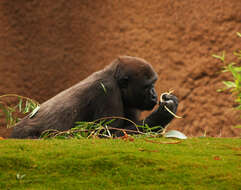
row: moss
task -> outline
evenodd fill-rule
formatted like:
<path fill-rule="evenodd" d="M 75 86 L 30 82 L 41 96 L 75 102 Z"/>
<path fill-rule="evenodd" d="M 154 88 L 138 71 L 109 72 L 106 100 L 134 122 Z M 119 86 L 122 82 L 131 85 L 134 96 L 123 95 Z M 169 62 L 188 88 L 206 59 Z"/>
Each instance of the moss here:
<path fill-rule="evenodd" d="M 93 139 L 71 140 L 4 140 L 0 141 L 0 189 L 107 189 L 239 189 L 241 186 L 241 167 L 240 163 L 241 157 L 241 143 L 240 139 L 217 138 L 194 138 L 186 140 L 179 144 L 160 144 L 147 142 L 142 139 L 136 139 L 132 142 L 128 142 L 121 140 Z"/>

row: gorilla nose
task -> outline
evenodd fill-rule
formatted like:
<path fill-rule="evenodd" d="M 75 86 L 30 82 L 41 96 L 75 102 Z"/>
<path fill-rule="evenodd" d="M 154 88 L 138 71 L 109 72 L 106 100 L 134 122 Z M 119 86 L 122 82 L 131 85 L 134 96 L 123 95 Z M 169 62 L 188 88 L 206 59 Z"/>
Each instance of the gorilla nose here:
<path fill-rule="evenodd" d="M 156 92 L 154 88 L 152 88 L 150 93 L 151 95 L 151 99 L 152 101 L 157 103 L 157 98 L 158 100 Z"/>

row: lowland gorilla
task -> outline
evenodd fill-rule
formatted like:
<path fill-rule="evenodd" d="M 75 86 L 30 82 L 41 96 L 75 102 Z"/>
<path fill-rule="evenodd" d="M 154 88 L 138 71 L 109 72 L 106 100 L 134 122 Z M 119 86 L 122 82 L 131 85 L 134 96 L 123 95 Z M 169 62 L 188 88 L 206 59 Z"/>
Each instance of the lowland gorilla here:
<path fill-rule="evenodd" d="M 24 118 L 14 126 L 11 138 L 36 138 L 40 136 L 43 131 L 50 129 L 56 129 L 60 131 L 67 130 L 75 126 L 75 121 L 93 121 L 100 118 L 110 116 L 117 116 L 127 118 L 140 125 L 144 123 L 151 127 L 155 127 L 154 132 L 163 128 L 173 119 L 173 115 L 168 112 L 165 108 L 164 105 L 168 107 L 173 113 L 176 113 L 178 105 L 178 99 L 173 95 L 169 95 L 167 94 L 162 97 L 164 101 L 160 102 L 158 108 L 142 121 L 138 120 L 139 112 L 145 110 L 151 110 L 157 104 L 158 100 L 154 85 L 157 79 L 157 75 L 150 64 L 141 58 L 126 56 L 120 56 L 104 69 L 94 73 L 84 80 L 62 92 L 40 105 L 40 109 L 33 117 L 27 116 Z M 127 121 L 121 119 L 116 121 L 110 126 L 117 128 L 133 130 L 137 131 L 137 128 L 132 124 Z M 138 129 L 141 131 L 144 129 L 140 128 Z"/>

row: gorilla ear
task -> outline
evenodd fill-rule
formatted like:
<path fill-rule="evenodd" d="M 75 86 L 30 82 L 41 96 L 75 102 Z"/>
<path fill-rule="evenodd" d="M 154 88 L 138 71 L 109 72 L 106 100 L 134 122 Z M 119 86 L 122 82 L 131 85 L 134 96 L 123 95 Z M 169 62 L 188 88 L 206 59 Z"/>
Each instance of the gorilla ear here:
<path fill-rule="evenodd" d="M 121 65 L 121 57 L 119 57 L 116 59 L 117 65 L 116 70 L 114 75 L 115 79 L 117 82 L 120 88 L 126 88 L 128 87 L 129 79 L 129 78 L 124 68 L 123 69 L 123 65 Z"/>

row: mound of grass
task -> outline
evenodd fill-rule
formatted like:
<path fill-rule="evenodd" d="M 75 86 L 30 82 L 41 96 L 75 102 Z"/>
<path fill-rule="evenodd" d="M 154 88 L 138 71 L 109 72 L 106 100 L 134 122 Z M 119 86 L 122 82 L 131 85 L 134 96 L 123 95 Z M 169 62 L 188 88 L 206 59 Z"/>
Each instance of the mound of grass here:
<path fill-rule="evenodd" d="M 131 141 L 126 141 L 119 139 L 81 139 L 59 140 L 61 139 L 39 140 L 4 140 L 0 141 L 0 189 L 59 189 L 129 189 L 198 189 L 241 189 L 241 139 L 207 138 L 195 138 L 186 140 L 178 144 L 161 144 L 165 139 L 153 139 L 149 140 L 136 138 Z"/>

